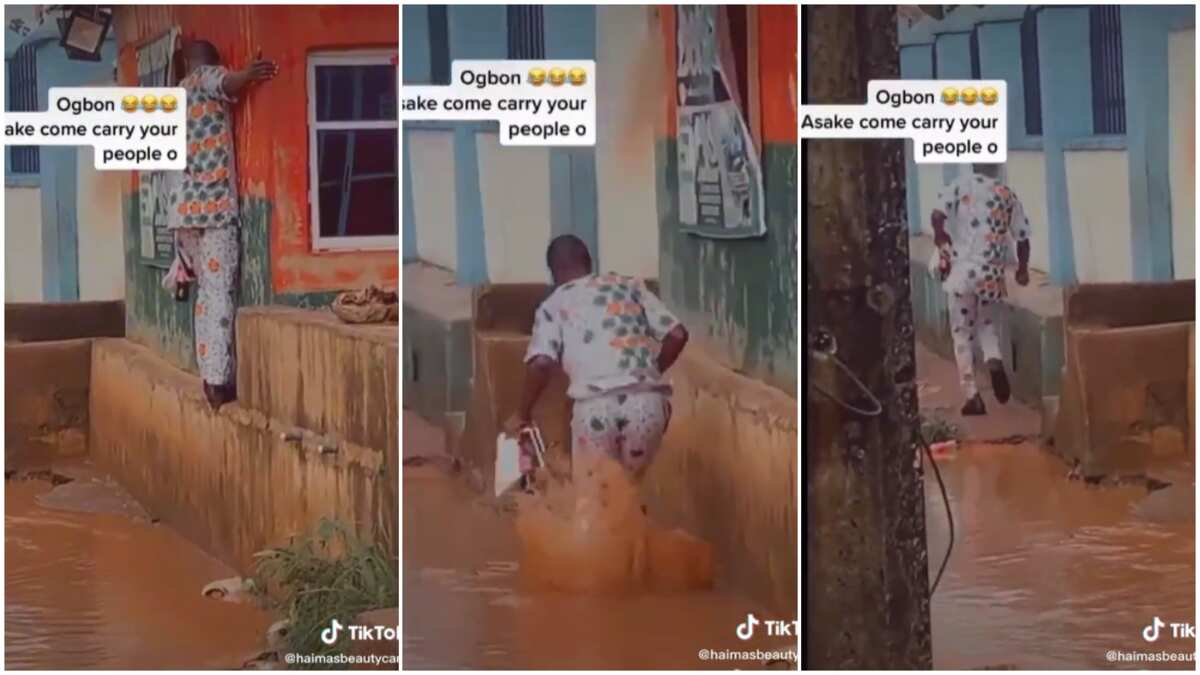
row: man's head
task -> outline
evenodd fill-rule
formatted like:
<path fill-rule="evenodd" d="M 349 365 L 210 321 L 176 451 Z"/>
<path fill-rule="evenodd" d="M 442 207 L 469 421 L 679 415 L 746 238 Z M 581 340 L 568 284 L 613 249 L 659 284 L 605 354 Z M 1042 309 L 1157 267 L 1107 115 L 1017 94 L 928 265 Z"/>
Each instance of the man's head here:
<path fill-rule="evenodd" d="M 1001 164 L 991 163 L 973 163 L 973 169 L 975 173 L 992 178 L 999 178 L 1000 174 Z"/>
<path fill-rule="evenodd" d="M 220 56 L 215 46 L 210 42 L 202 40 L 193 40 L 185 43 L 181 51 L 181 55 L 184 61 L 185 72 L 189 73 L 199 66 L 220 64 Z"/>
<path fill-rule="evenodd" d="M 561 235 L 551 240 L 546 253 L 546 261 L 556 286 L 566 283 L 572 280 L 592 273 L 592 259 L 586 244 L 580 239 L 573 235 Z"/>

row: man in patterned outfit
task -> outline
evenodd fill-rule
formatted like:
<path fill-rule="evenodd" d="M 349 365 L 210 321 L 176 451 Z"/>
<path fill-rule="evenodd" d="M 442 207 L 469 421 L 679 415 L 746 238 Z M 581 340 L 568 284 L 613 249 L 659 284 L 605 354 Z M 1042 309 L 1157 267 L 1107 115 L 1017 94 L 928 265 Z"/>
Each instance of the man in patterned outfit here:
<path fill-rule="evenodd" d="M 231 109 L 237 95 L 256 83 L 271 79 L 279 72 L 275 63 L 258 59 L 242 70 L 234 72 L 221 65 L 217 49 L 207 41 L 192 41 L 184 45 L 181 54 L 187 74 L 179 85 L 187 90 L 188 157 L 186 170 L 176 178 L 170 194 L 168 228 L 175 232 L 176 259 L 163 284 L 172 291 L 195 280 L 197 288 L 194 310 L 194 334 L 196 354 L 207 400 L 215 408 L 236 398 L 236 366 L 234 350 L 234 324 L 236 319 L 239 253 L 239 211 Z"/>
<path fill-rule="evenodd" d="M 531 424 L 533 408 L 555 368 L 562 366 L 570 381 L 568 395 L 574 402 L 571 426 L 574 466 L 580 468 L 580 453 L 602 453 L 618 461 L 633 476 L 640 477 L 658 449 L 671 414 L 669 385 L 662 380 L 663 374 L 673 365 L 689 340 L 687 330 L 640 280 L 615 274 L 593 275 L 591 255 L 579 238 L 567 234 L 554 239 L 547 249 L 547 261 L 556 289 L 538 308 L 526 357 L 525 388 L 515 419 L 509 422 L 510 431 Z"/>
<path fill-rule="evenodd" d="M 977 336 L 991 378 L 994 396 L 1002 404 L 1009 400 L 1010 388 L 1000 349 L 1001 326 L 1006 319 L 1002 301 L 1007 295 L 1005 267 L 1011 262 L 1011 251 L 1015 240 L 1017 264 L 1014 280 L 1023 287 L 1029 283 L 1030 227 L 1022 205 L 1015 192 L 998 180 L 998 165 L 975 165 L 974 172 L 966 173 L 943 188 L 931 216 L 935 239 L 940 255 L 943 286 L 947 293 L 955 355 L 965 400 L 962 415 L 984 415 L 986 408 L 975 383 L 975 348 Z"/>

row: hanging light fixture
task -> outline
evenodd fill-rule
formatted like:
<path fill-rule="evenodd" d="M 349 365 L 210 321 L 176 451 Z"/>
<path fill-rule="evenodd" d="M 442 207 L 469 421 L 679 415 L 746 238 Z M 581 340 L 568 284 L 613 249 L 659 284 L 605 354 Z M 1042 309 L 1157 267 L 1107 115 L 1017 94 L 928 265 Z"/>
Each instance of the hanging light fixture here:
<path fill-rule="evenodd" d="M 92 6 L 61 6 L 66 14 L 58 19 L 61 39 L 60 44 L 67 52 L 68 58 L 75 60 L 100 61 L 102 48 L 111 26 L 112 18 L 112 10 L 106 7 Z"/>

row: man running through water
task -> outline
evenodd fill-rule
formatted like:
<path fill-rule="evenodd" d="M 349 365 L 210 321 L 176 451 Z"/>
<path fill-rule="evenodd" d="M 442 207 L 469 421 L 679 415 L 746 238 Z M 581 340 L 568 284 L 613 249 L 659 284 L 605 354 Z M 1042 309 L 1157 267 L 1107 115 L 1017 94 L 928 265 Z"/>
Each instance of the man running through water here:
<path fill-rule="evenodd" d="M 642 281 L 617 274 L 594 275 L 589 248 L 574 235 L 562 235 L 552 240 L 545 255 L 556 288 L 538 308 L 526 357 L 525 386 L 516 416 L 508 425 L 511 432 L 532 424 L 532 411 L 556 367 L 562 367 L 570 381 L 567 395 L 574 401 L 571 425 L 574 465 L 578 469 L 583 453 L 599 453 L 617 460 L 633 477 L 641 476 L 657 452 L 671 415 L 671 389 L 662 376 L 676 361 L 688 342 L 688 331 Z"/>

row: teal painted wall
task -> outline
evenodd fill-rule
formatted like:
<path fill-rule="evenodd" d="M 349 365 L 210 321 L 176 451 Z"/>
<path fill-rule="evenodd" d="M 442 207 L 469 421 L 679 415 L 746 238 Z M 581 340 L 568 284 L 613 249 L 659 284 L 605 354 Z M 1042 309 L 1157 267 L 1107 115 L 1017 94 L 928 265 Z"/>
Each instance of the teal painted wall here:
<path fill-rule="evenodd" d="M 717 241 L 681 232 L 678 211 L 677 156 L 675 139 L 659 140 L 656 150 L 658 207 L 660 228 L 660 283 L 663 299 L 677 312 L 688 327 L 695 343 L 718 350 L 720 357 L 736 370 L 794 395 L 797 383 L 798 201 L 798 146 L 789 144 L 765 143 L 762 154 L 767 231 L 765 238 Z"/>

